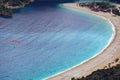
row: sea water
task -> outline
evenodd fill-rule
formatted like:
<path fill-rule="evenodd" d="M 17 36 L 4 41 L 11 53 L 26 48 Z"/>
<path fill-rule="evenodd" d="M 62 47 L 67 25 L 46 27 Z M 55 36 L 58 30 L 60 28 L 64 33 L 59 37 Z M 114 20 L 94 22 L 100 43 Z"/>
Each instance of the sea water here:
<path fill-rule="evenodd" d="M 83 12 L 83 11 L 79 12 L 67 9 L 53 5 L 52 6 L 48 5 L 42 5 L 37 3 L 37 4 L 29 6 L 25 8 L 23 8 L 15 12 L 12 19 L 8 19 L 0 18 L 0 80 L 41 80 L 44 78 L 65 70 L 76 65 L 98 53 L 108 42 L 111 37 L 113 32 L 110 24 L 105 20 L 94 15 Z"/>

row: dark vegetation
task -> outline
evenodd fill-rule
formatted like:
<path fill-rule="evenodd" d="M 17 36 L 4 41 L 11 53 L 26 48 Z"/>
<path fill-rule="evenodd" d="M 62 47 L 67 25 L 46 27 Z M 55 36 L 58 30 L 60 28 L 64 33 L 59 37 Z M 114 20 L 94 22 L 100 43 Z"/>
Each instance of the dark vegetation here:
<path fill-rule="evenodd" d="M 12 17 L 12 10 L 7 8 L 3 6 L 0 6 L 0 16 L 5 17 Z"/>
<path fill-rule="evenodd" d="M 120 13 L 118 9 L 113 9 L 112 12 L 117 15 L 120 16 Z"/>
<path fill-rule="evenodd" d="M 119 58 L 118 58 L 116 59 L 115 60 L 115 61 L 111 63 L 108 64 L 108 67 L 110 68 L 106 68 L 107 66 L 104 67 L 104 69 L 100 69 L 96 71 L 92 72 L 93 73 L 85 77 L 78 78 L 74 78 L 74 77 L 70 79 L 73 80 L 120 80 L 120 63 L 119 63 L 115 66 L 111 66 L 111 64 L 119 62 Z"/>
<path fill-rule="evenodd" d="M 34 0 L 0 0 L 0 16 L 5 17 L 12 17 L 12 9 L 17 8 L 23 7 L 27 4 L 33 1 Z"/>
<path fill-rule="evenodd" d="M 117 6 L 112 4 L 108 2 L 93 2 L 91 3 L 79 3 L 79 6 L 86 7 L 87 7 L 94 11 L 99 12 L 100 11 L 105 12 L 112 13 L 116 15 L 120 16 L 120 7 L 118 8 Z"/>

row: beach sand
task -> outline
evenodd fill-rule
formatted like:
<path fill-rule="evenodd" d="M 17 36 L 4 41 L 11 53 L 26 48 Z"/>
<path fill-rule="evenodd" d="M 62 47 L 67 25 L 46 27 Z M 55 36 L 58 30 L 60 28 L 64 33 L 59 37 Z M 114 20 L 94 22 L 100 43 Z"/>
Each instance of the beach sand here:
<path fill-rule="evenodd" d="M 120 17 L 118 16 L 113 16 L 112 14 L 101 12 L 97 12 L 91 11 L 89 8 L 83 7 L 76 6 L 78 5 L 74 3 L 68 3 L 66 4 L 61 5 L 66 8 L 71 8 L 84 11 L 90 13 L 101 16 L 105 17 L 106 19 L 111 21 L 115 28 L 115 31 L 116 35 L 112 37 L 114 37 L 114 38 L 110 44 L 111 45 L 107 46 L 107 48 L 98 55 L 93 58 L 90 59 L 85 62 L 80 64 L 81 65 L 78 65 L 75 67 L 68 70 L 46 78 L 46 80 L 71 80 L 72 77 L 80 77 L 89 75 L 91 73 L 96 70 L 101 69 L 102 69 L 110 63 L 112 63 L 111 66 L 113 66 L 117 64 L 116 62 L 115 64 L 115 59 L 118 58 L 120 58 Z M 120 63 L 119 61 L 118 63 Z"/>

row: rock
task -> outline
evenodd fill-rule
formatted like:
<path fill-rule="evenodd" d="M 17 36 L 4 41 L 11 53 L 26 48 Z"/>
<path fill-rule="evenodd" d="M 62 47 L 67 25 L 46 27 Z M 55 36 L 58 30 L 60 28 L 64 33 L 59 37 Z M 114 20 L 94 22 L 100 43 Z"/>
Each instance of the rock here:
<path fill-rule="evenodd" d="M 0 7 L 0 16 L 2 17 L 11 18 L 12 16 L 12 10 L 4 7 L 2 7 L 4 6 Z"/>

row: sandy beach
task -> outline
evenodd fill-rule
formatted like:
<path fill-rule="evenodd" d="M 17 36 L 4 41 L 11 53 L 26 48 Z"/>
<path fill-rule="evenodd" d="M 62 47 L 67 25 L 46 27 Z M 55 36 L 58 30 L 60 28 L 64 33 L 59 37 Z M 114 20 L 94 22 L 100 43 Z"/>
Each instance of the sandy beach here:
<path fill-rule="evenodd" d="M 89 74 L 98 69 L 101 69 L 108 65 L 110 63 L 114 63 L 110 65 L 113 66 L 116 64 L 118 64 L 114 62 L 116 58 L 120 58 L 120 17 L 118 16 L 114 16 L 111 14 L 110 13 L 98 12 L 91 11 L 91 10 L 85 7 L 80 7 L 76 5 L 78 4 L 72 3 L 68 3 L 66 4 L 61 5 L 66 8 L 72 8 L 78 10 L 80 10 L 93 14 L 104 17 L 105 18 L 111 22 L 113 24 L 115 31 L 114 30 L 115 34 L 113 36 L 111 42 L 110 40 L 110 44 L 107 45 L 109 46 L 106 46 L 104 50 L 100 52 L 100 54 L 95 56 L 88 60 L 82 63 L 81 63 L 75 67 L 68 70 L 55 75 L 51 76 L 45 79 L 48 80 L 71 80 L 72 77 L 80 77 L 89 75 Z M 118 63 L 120 63 L 119 61 Z"/>

